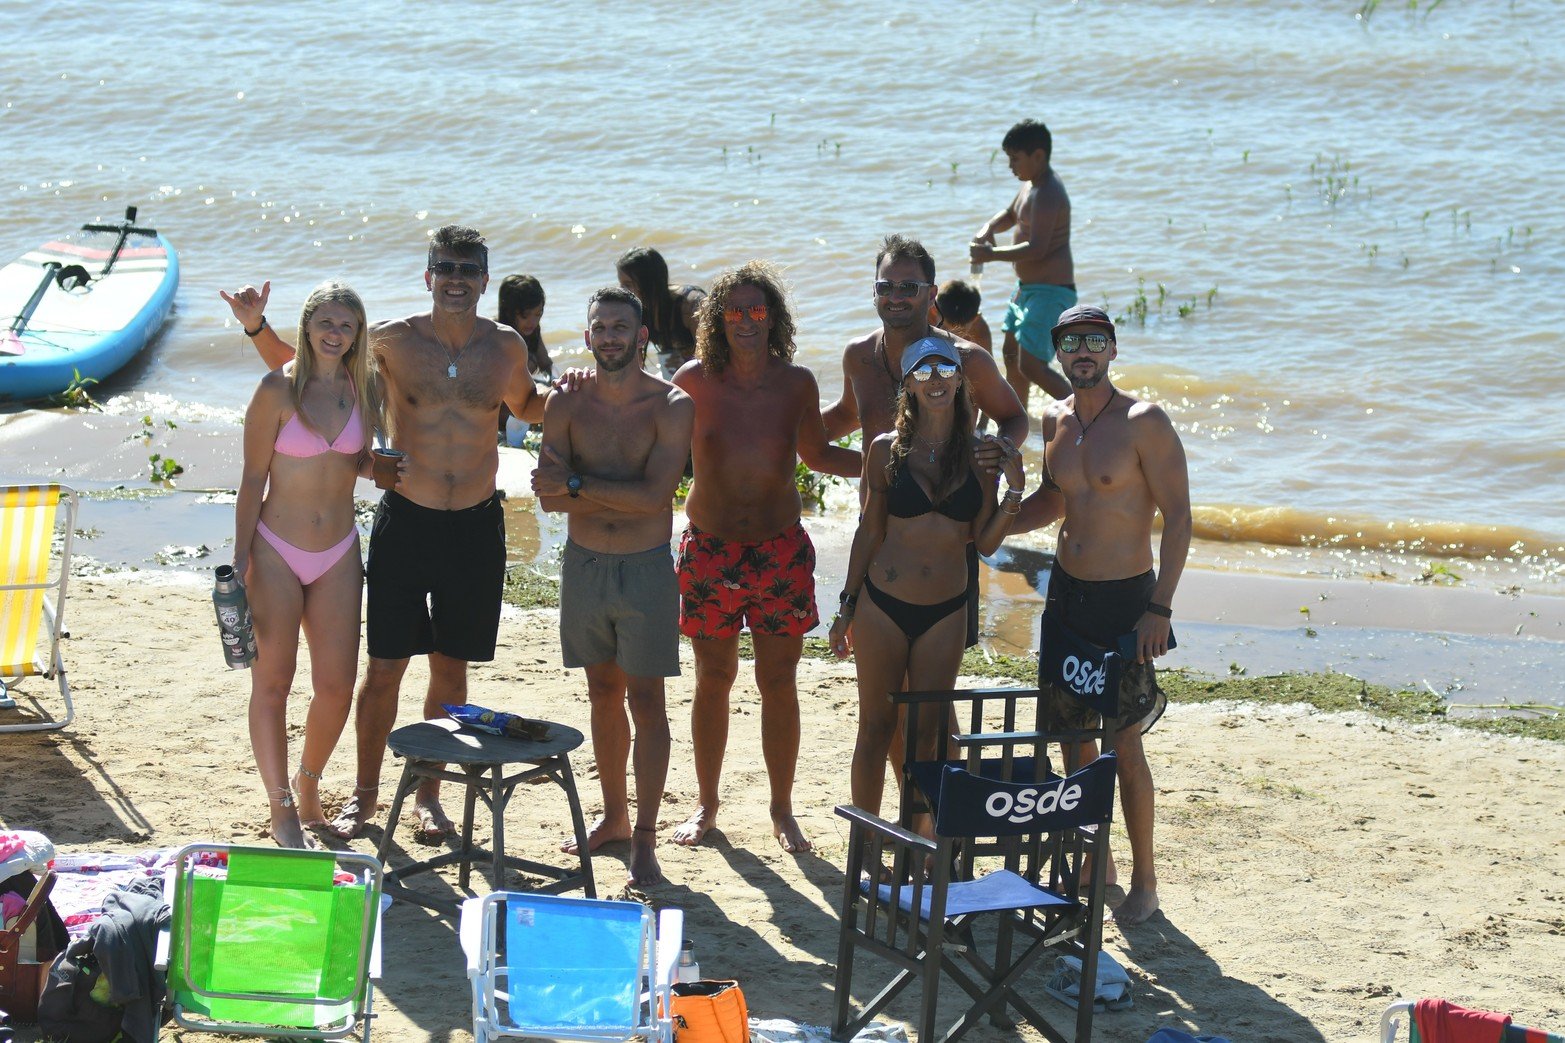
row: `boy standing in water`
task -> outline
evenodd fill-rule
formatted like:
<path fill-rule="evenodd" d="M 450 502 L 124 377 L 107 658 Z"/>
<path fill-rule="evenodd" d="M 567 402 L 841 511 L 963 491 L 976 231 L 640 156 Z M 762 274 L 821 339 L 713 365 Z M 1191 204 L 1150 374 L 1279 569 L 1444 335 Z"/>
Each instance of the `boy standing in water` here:
<path fill-rule="evenodd" d="M 1036 383 L 1057 400 L 1071 394 L 1069 383 L 1047 363 L 1054 353 L 1049 334 L 1059 315 L 1077 302 L 1070 242 L 1070 202 L 1063 186 L 1051 167 L 1052 137 L 1044 123 L 1028 119 L 1015 124 L 1001 140 L 1011 171 L 1025 186 L 1006 208 L 982 225 L 969 249 L 972 262 L 1002 261 L 1014 265 L 1018 282 L 1001 326 L 1005 335 L 1002 350 L 1007 378 L 1025 409 L 1031 383 Z M 995 234 L 1015 228 L 1012 245 L 995 246 Z"/>

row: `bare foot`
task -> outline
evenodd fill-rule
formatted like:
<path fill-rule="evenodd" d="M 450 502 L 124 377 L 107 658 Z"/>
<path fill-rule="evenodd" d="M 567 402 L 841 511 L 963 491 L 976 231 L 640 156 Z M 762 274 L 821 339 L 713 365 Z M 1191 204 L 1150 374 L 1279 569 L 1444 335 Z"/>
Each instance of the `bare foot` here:
<path fill-rule="evenodd" d="M 1144 922 L 1159 910 L 1159 900 L 1155 889 L 1146 889 L 1133 886 L 1122 903 L 1114 909 L 1113 914 L 1116 923 L 1123 925 L 1132 925 Z"/>
<path fill-rule="evenodd" d="M 628 818 L 611 824 L 606 816 L 600 816 L 589 829 L 587 835 L 587 845 L 589 853 L 598 851 L 605 844 L 631 839 L 632 831 Z M 561 851 L 568 854 L 578 854 L 578 846 L 576 838 L 572 836 L 563 841 L 560 846 Z"/>
<path fill-rule="evenodd" d="M 331 824 L 333 831 L 342 839 L 350 839 L 359 835 L 378 809 L 378 802 L 375 798 L 379 787 L 365 787 L 355 786 L 352 794 Z"/>
<path fill-rule="evenodd" d="M 793 815 L 785 814 L 773 817 L 774 834 L 783 850 L 790 853 L 801 854 L 812 850 L 812 845 L 804 835 Z"/>
<path fill-rule="evenodd" d="M 629 886 L 644 887 L 662 884 L 664 880 L 655 852 L 656 838 L 656 830 L 650 827 L 635 827 L 632 838 L 632 851 L 630 863 L 630 872 L 627 882 Z"/>
<path fill-rule="evenodd" d="M 293 806 L 279 807 L 274 805 L 271 814 L 271 836 L 280 848 L 312 850 L 319 848 L 319 844 L 303 830 L 298 816 Z"/>
<path fill-rule="evenodd" d="M 327 821 L 319 798 L 318 779 L 301 772 L 295 774 L 294 779 L 299 820 L 302 827 L 317 834 L 339 839 L 348 839 L 333 824 Z"/>
<path fill-rule="evenodd" d="M 684 846 L 696 846 L 700 844 L 708 831 L 715 827 L 717 816 L 717 807 L 715 803 L 710 809 L 704 805 L 699 805 L 687 821 L 675 829 L 671 838 L 674 843 Z"/>
<path fill-rule="evenodd" d="M 458 829 L 445 813 L 437 801 L 420 798 L 415 801 L 414 810 L 420 824 L 414 833 L 414 838 L 421 843 L 438 843 L 458 834 Z"/>

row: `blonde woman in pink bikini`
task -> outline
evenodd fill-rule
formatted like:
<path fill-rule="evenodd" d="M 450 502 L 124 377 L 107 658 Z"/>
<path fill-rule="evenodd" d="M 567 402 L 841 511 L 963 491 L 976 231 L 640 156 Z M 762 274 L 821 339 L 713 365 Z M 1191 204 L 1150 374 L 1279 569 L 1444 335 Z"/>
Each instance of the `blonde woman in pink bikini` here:
<path fill-rule="evenodd" d="M 370 388 L 365 312 L 358 294 L 341 283 L 329 282 L 314 289 L 305 302 L 299 328 L 297 358 L 263 377 L 249 406 L 244 423 L 244 471 L 237 498 L 234 567 L 245 580 L 259 653 L 252 667 L 249 727 L 255 760 L 270 804 L 272 836 L 283 847 L 318 847 L 306 828 L 341 836 L 324 818 L 318 784 L 348 716 L 358 659 L 363 572 L 353 508 L 354 479 L 366 473 L 375 415 Z M 289 779 L 285 711 L 295 672 L 301 625 L 310 649 L 314 696 L 308 711 L 299 772 Z"/>

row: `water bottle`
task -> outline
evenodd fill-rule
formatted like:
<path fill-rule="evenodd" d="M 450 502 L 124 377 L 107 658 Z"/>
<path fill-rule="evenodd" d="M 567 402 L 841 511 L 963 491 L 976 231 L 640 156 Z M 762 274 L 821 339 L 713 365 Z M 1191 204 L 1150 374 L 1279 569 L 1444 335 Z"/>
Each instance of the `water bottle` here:
<path fill-rule="evenodd" d="M 675 973 L 675 981 L 681 983 L 687 983 L 701 980 L 700 966 L 696 961 L 693 954 L 693 942 L 684 939 Z"/>
<path fill-rule="evenodd" d="M 231 565 L 223 565 L 216 568 L 213 598 L 226 665 L 232 669 L 249 669 L 257 654 L 252 622 L 245 592 Z"/>

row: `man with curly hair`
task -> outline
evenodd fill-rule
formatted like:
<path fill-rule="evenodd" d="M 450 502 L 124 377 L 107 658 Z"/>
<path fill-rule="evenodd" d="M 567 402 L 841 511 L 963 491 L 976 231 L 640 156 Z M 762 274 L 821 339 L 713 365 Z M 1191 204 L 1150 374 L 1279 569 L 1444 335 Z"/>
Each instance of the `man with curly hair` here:
<path fill-rule="evenodd" d="M 830 444 L 822 421 L 817 383 L 810 370 L 793 362 L 795 328 L 780 273 L 766 262 L 754 261 L 720 275 L 700 309 L 695 358 L 680 368 L 673 380 L 694 401 L 693 482 L 686 504 L 688 522 L 677 557 L 681 594 L 680 628 L 691 640 L 697 662 L 692 727 L 699 805 L 673 835 L 675 843 L 697 846 L 717 821 L 721 771 L 727 743 L 730 692 L 738 671 L 738 633 L 748 625 L 754 644 L 756 683 L 760 693 L 763 754 L 770 782 L 772 829 L 783 849 L 797 854 L 811 848 L 795 818 L 791 798 L 801 732 L 796 677 L 804 636 L 818 621 L 814 598 L 814 549 L 800 522 L 802 505 L 795 479 L 795 459 L 822 473 L 856 478 L 861 472 L 861 453 Z"/>

